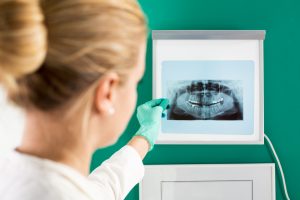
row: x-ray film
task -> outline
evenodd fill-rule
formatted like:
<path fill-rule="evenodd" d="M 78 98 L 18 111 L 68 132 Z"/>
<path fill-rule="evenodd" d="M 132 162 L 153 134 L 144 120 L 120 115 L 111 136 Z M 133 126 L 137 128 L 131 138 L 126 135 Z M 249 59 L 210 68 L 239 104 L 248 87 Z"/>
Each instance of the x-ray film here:
<path fill-rule="evenodd" d="M 170 108 L 167 112 L 166 118 L 162 120 L 162 133 L 170 133 L 174 134 L 179 133 L 185 133 L 189 134 L 193 133 L 214 134 L 241 134 L 245 135 L 253 133 L 254 109 L 254 64 L 252 60 L 232 61 L 178 61 L 166 61 L 162 62 L 162 96 L 170 99 Z"/>
<path fill-rule="evenodd" d="M 243 88 L 242 81 L 238 80 L 193 80 L 191 81 L 172 81 L 168 82 L 167 98 L 170 99 L 170 111 L 168 112 L 167 119 L 170 120 L 243 120 Z"/>

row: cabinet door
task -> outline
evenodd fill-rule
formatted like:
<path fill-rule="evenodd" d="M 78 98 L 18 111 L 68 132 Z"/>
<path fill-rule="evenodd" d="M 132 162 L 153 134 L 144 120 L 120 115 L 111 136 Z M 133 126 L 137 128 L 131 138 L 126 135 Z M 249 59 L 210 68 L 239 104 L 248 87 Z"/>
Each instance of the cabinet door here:
<path fill-rule="evenodd" d="M 275 200 L 275 166 L 272 162 L 265 164 L 230 164 L 178 165 L 146 165 L 145 175 L 144 178 L 140 184 L 140 200 Z"/>
<path fill-rule="evenodd" d="M 162 182 L 162 200 L 181 200 L 185 199 L 190 200 L 226 200 L 224 199 L 233 200 L 252 200 L 252 191 L 253 193 L 252 181 L 224 181 L 214 180 L 210 181 L 199 181 L 187 182 Z"/>

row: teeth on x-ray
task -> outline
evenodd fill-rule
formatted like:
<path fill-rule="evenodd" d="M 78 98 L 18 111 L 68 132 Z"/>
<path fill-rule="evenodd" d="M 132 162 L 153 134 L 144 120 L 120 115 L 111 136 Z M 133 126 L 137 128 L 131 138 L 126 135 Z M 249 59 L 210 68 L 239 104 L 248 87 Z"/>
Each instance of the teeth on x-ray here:
<path fill-rule="evenodd" d="M 200 80 L 198 81 L 181 81 L 175 82 L 170 85 L 168 94 L 169 94 L 168 98 L 171 99 L 171 108 L 168 114 L 168 119 L 171 120 L 243 120 L 242 99 L 242 86 L 241 81 L 215 80 Z"/>

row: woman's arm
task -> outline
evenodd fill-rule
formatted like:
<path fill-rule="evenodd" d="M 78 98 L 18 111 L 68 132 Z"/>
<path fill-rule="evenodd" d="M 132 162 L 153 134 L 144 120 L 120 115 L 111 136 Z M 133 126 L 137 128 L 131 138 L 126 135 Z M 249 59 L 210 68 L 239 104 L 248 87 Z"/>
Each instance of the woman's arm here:
<path fill-rule="evenodd" d="M 129 141 L 128 145 L 133 147 L 138 153 L 140 155 L 141 159 L 145 159 L 144 158 L 148 152 L 150 148 L 150 144 L 148 142 L 144 137 L 140 136 L 135 136 Z"/>
<path fill-rule="evenodd" d="M 144 175 L 144 167 L 142 161 L 148 151 L 152 150 L 159 131 L 162 113 L 166 108 L 168 104 L 168 100 L 164 99 L 156 99 L 139 106 L 137 116 L 140 124 L 140 128 L 127 145 L 117 152 L 104 162 L 90 174 L 89 179 L 92 182 L 97 186 L 99 191 L 101 190 L 113 199 L 120 200 L 125 198 L 128 193 L 137 183 L 141 181 Z"/>
<path fill-rule="evenodd" d="M 106 160 L 89 175 L 88 178 L 93 185 L 98 189 L 95 189 L 103 195 L 103 196 L 107 196 L 106 200 L 123 200 L 129 192 L 137 183 L 141 181 L 144 175 L 144 167 L 142 161 L 141 156 L 135 148 L 129 145 L 125 145 L 125 146 L 111 156 L 110 158 Z M 142 145 L 141 140 L 142 139 L 134 140 L 135 145 L 138 149 Z"/>

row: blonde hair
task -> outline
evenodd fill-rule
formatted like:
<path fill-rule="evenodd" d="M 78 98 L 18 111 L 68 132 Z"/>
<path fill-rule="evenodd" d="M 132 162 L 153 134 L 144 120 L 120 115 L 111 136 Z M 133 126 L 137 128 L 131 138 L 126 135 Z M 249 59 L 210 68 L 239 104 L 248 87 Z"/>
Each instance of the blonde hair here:
<path fill-rule="evenodd" d="M 8 91 L 9 98 L 15 103 L 24 108 L 36 108 L 44 111 L 56 109 L 70 101 L 85 91 L 100 79 L 103 74 L 112 70 L 121 74 L 136 64 L 141 44 L 146 37 L 147 30 L 145 17 L 136 0 L 10 0 L 1 0 L 0 5 L 0 80 Z"/>

